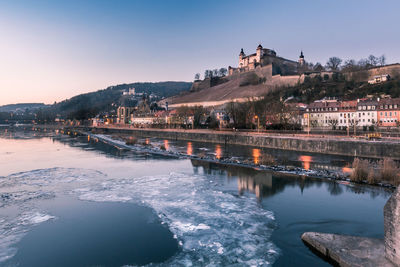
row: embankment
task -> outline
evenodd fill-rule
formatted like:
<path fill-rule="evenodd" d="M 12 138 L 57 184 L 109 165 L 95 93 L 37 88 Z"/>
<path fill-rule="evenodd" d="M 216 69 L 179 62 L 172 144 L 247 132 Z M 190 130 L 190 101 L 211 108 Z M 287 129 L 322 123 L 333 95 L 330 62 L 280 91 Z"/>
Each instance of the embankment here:
<path fill-rule="evenodd" d="M 144 129 L 113 128 L 94 128 L 105 133 L 118 133 L 131 134 L 140 137 L 150 137 L 174 140 L 181 140 L 205 142 L 225 144 L 246 145 L 251 146 L 307 152 L 330 154 L 374 158 L 378 158 L 389 157 L 400 161 L 400 141 L 394 140 L 371 141 L 347 138 L 331 137 L 327 136 L 323 137 L 310 137 L 286 135 L 266 135 L 254 133 L 230 132 L 223 132 L 203 130 L 176 130 Z"/>

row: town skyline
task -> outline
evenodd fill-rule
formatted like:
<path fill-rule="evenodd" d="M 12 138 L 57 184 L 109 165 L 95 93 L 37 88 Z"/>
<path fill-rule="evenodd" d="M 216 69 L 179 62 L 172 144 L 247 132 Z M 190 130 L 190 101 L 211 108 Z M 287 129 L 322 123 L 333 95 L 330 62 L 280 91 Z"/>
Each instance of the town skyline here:
<path fill-rule="evenodd" d="M 5 41 L 0 46 L 3 56 L 0 66 L 0 105 L 25 102 L 43 102 L 49 104 L 83 93 L 99 90 L 111 85 L 134 82 L 175 80 L 180 81 L 192 81 L 196 72 L 203 74 L 204 70 L 238 65 L 237 58 L 241 48 L 250 54 L 260 42 L 264 47 L 274 49 L 279 55 L 296 61 L 302 49 L 307 61 L 325 63 L 330 56 L 337 56 L 343 59 L 361 59 L 373 54 L 377 56 L 384 54 L 388 64 L 400 62 L 400 55 L 396 49 L 399 42 L 398 29 L 390 27 L 396 17 L 389 15 L 400 7 L 396 1 L 384 1 L 391 8 L 385 12 L 377 11 L 374 1 L 365 1 L 362 5 L 340 1 L 333 3 L 321 3 L 285 1 L 285 4 L 256 1 L 247 2 L 237 1 L 222 1 L 215 3 L 208 1 L 186 3 L 182 1 L 171 1 L 166 4 L 162 1 L 138 2 L 119 1 L 119 6 L 104 2 L 64 2 L 50 3 L 46 1 L 13 3 L 8 1 L 0 3 L 0 31 Z M 376 38 L 376 33 L 385 38 Z"/>

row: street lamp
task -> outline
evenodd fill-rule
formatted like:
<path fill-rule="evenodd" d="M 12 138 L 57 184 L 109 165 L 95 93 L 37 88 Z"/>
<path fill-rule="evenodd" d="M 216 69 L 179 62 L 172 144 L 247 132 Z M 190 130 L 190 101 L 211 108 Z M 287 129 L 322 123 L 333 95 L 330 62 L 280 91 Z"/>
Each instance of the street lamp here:
<path fill-rule="evenodd" d="M 256 114 L 254 117 L 256 120 L 257 118 L 257 132 L 259 132 L 259 127 L 260 129 L 259 124 L 259 118 Z"/>

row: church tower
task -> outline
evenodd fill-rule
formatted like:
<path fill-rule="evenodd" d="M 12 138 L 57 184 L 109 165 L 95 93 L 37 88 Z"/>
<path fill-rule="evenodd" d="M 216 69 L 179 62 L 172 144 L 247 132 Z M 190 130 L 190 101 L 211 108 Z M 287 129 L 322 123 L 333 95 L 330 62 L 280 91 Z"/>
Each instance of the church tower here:
<path fill-rule="evenodd" d="M 261 44 L 259 44 L 256 50 L 256 58 L 258 63 L 261 63 L 261 59 L 263 56 L 263 48 Z"/>
<path fill-rule="evenodd" d="M 305 65 L 304 54 L 303 56 L 303 51 L 301 51 L 301 54 L 300 54 L 298 62 L 300 66 L 304 66 Z"/>

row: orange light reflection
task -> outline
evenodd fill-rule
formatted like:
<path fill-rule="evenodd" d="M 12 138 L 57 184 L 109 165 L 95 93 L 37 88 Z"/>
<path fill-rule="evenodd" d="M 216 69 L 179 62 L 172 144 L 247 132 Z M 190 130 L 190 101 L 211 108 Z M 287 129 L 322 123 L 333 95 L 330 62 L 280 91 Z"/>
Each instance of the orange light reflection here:
<path fill-rule="evenodd" d="M 164 140 L 164 146 L 166 150 L 169 150 L 169 147 L 168 140 Z"/>
<path fill-rule="evenodd" d="M 252 152 L 253 160 L 254 164 L 258 164 L 259 163 L 259 159 L 261 154 L 260 149 L 253 149 Z"/>
<path fill-rule="evenodd" d="M 193 143 L 189 142 L 187 144 L 187 153 L 188 155 L 192 155 L 193 153 L 193 149 L 192 144 Z"/>
<path fill-rule="evenodd" d="M 220 145 L 216 145 L 215 154 L 217 159 L 220 159 L 222 155 L 222 150 Z"/>
<path fill-rule="evenodd" d="M 348 167 L 343 167 L 342 170 L 343 173 L 351 173 L 352 171 L 352 169 Z"/>
<path fill-rule="evenodd" d="M 305 170 L 309 170 L 310 168 L 310 164 L 312 161 L 312 156 L 301 155 L 299 158 L 300 161 L 302 161 L 303 167 Z"/>

